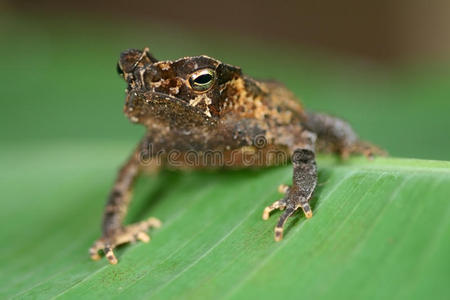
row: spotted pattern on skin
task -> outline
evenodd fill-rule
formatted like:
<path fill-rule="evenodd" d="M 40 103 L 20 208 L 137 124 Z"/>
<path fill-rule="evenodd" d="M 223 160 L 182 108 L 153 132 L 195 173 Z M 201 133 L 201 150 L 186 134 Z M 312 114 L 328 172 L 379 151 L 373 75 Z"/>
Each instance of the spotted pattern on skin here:
<path fill-rule="evenodd" d="M 189 102 L 189 105 L 194 107 L 196 106 L 201 102 L 206 103 L 204 104 L 209 105 L 211 104 L 211 100 L 205 93 L 197 95 L 193 100 L 192 98 Z"/>
<path fill-rule="evenodd" d="M 159 62 L 159 68 L 160 66 L 161 70 L 164 70 L 165 71 L 170 69 L 170 64 L 165 62 L 161 62 L 160 64 Z"/>
<path fill-rule="evenodd" d="M 129 83 L 129 91 L 139 89 L 147 90 L 163 95 L 174 97 L 180 100 L 177 105 L 184 103 L 188 106 L 194 108 L 206 118 L 218 118 L 231 113 L 242 118 L 258 120 L 270 127 L 274 127 L 278 124 L 289 124 L 292 120 L 301 116 L 302 109 L 292 94 L 283 94 L 277 91 L 286 89 L 280 85 L 260 82 L 242 75 L 239 68 L 224 64 L 219 61 L 207 56 L 199 56 L 197 57 L 185 57 L 172 61 L 155 61 L 151 63 L 142 65 L 126 78 Z M 213 87 L 204 92 L 193 91 L 188 82 L 191 74 L 203 68 L 208 68 L 216 71 L 215 83 Z M 135 122 L 139 122 L 142 118 L 142 112 L 136 110 L 130 110 L 129 118 Z M 286 103 L 277 98 L 281 97 L 287 98 Z M 144 55 L 141 60 L 149 61 Z"/>
<path fill-rule="evenodd" d="M 253 118 L 260 120 L 264 120 L 269 116 L 278 123 L 282 124 L 286 124 L 290 123 L 293 117 L 292 111 L 281 110 L 277 109 L 277 104 L 282 104 L 284 107 L 283 103 L 279 103 L 270 97 L 268 101 L 268 95 L 271 95 L 271 90 L 269 86 L 260 82 L 250 81 L 261 91 L 257 93 L 253 93 L 247 90 L 245 79 L 243 78 L 236 78 L 227 83 L 222 89 L 222 93 L 225 94 L 224 105 L 224 115 L 230 111 L 238 112 L 242 117 Z M 293 108 L 298 112 L 299 116 L 302 112 L 302 109 L 300 105 Z M 252 79 L 246 79 L 249 81 Z"/>

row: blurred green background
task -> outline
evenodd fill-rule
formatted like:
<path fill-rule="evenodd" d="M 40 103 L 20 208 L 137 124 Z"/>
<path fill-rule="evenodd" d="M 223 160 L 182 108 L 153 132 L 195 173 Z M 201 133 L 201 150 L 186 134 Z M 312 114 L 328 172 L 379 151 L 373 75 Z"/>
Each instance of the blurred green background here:
<path fill-rule="evenodd" d="M 357 55 L 348 50 L 345 55 L 331 47 L 315 47 L 309 43 L 303 44 L 293 39 L 281 38 L 277 41 L 273 34 L 264 39 L 245 30 L 239 35 L 234 27 L 230 31 L 186 24 L 182 21 L 162 20 L 140 15 L 136 18 L 116 12 L 90 12 L 77 13 L 64 7 L 37 11 L 4 4 L 5 11 L 1 18 L 0 50 L 2 107 L 0 111 L 1 132 L 0 139 L 6 145 L 41 143 L 51 140 L 129 140 L 131 147 L 143 133 L 143 128 L 130 124 L 122 114 L 125 85 L 116 73 L 115 66 L 119 53 L 125 49 L 149 47 L 158 59 L 173 59 L 183 56 L 205 54 L 242 67 L 247 74 L 259 78 L 273 78 L 285 83 L 304 103 L 308 109 L 331 113 L 348 120 L 362 137 L 385 147 L 392 156 L 446 160 L 450 159 L 450 60 L 444 57 L 419 53 L 412 58 L 405 52 L 405 57 L 395 54 L 382 56 L 363 52 Z M 384 53 L 389 47 L 383 45 L 379 52 Z"/>
<path fill-rule="evenodd" d="M 107 287 L 120 288 L 120 276 L 137 276 L 131 266 L 140 266 L 139 256 L 129 255 L 119 269 L 107 269 L 104 261 L 92 264 L 84 251 L 99 234 L 98 226 L 104 201 L 119 166 L 144 132 L 143 128 L 129 123 L 122 113 L 125 84 L 116 73 L 118 54 L 125 49 L 148 47 L 157 59 L 173 59 L 183 56 L 206 54 L 242 68 L 246 74 L 259 78 L 273 78 L 285 83 L 303 102 L 307 108 L 336 115 L 348 120 L 363 139 L 369 140 L 388 150 L 392 156 L 438 160 L 450 160 L 450 55 L 449 14 L 446 4 L 422 7 L 421 1 L 380 1 L 370 4 L 352 0 L 341 2 L 325 1 L 320 5 L 302 1 L 280 3 L 230 0 L 226 3 L 213 4 L 207 1 L 171 3 L 138 1 L 124 5 L 111 1 L 83 1 L 73 2 L 39 1 L 16 1 L 0 2 L 0 90 L 1 94 L 0 125 L 2 205 L 0 212 L 3 246 L 0 256 L 5 285 L 0 290 L 5 295 L 56 295 L 61 290 L 68 289 L 99 271 L 100 281 Z M 133 207 L 130 220 L 137 220 L 153 205 L 169 218 L 179 213 L 173 206 L 184 204 L 177 196 L 186 194 L 190 197 L 217 198 L 226 209 L 227 198 L 239 199 L 234 192 L 251 197 L 254 187 L 261 193 L 253 196 L 258 199 L 267 194 L 266 203 L 276 196 L 262 190 L 281 177 L 289 179 L 292 171 L 286 167 L 259 174 L 249 172 L 211 176 L 203 174 L 196 175 L 163 174 L 149 189 L 161 199 L 166 195 L 154 186 L 177 183 L 184 189 L 169 193 L 174 201 Z M 438 193 L 442 204 L 446 191 L 435 186 L 445 185 L 448 175 L 448 163 L 436 169 L 424 162 L 415 162 L 416 169 L 402 168 L 401 176 L 385 179 L 389 184 L 409 173 L 420 173 L 425 164 L 435 181 L 418 179 L 409 185 L 437 188 L 428 193 L 430 199 Z M 256 211 L 262 203 L 253 202 L 256 214 L 246 229 L 250 232 L 256 228 L 267 236 L 260 254 L 263 258 L 267 249 L 275 249 L 270 236 L 272 227 L 262 224 Z M 320 164 L 322 184 L 331 178 L 330 189 L 347 173 L 329 163 Z M 158 242 L 169 243 L 168 249 L 178 249 L 177 235 L 167 235 Z M 432 207 L 442 212 L 441 235 L 449 229 L 443 209 Z M 133 248 L 145 258 L 148 252 L 163 248 Z M 205 191 L 197 189 L 208 177 L 214 177 Z M 361 181 L 358 176 L 349 186 L 349 191 Z M 191 224 L 196 214 L 190 210 L 191 218 L 181 225 Z M 366 197 L 364 185 L 356 196 Z M 370 175 L 366 183 L 376 182 L 375 174 Z M 237 200 L 245 211 L 251 206 Z M 390 159 L 380 164 L 389 169 Z M 349 199 L 344 188 L 341 199 Z M 410 189 L 403 193 L 407 203 Z M 416 257 L 398 252 L 399 257 Z M 86 293 L 93 289 L 88 280 Z M 384 192 L 390 197 L 391 185 Z M 228 182 L 237 190 L 229 191 Z M 398 220 L 400 212 L 391 219 Z M 115 274 L 109 283 L 110 273 Z"/>

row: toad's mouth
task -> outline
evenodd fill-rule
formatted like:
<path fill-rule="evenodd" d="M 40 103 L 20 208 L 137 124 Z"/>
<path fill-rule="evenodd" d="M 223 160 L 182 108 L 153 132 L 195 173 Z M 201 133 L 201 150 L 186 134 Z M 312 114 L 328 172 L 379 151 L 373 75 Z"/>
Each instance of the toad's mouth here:
<path fill-rule="evenodd" d="M 196 107 L 191 106 L 185 101 L 176 97 L 158 92 L 148 91 L 144 92 L 135 90 L 131 90 L 127 96 L 124 111 L 130 120 L 135 123 L 139 123 L 149 125 L 156 122 L 167 123 L 178 126 L 192 126 L 209 125 L 216 122 L 215 118 L 208 116 L 201 110 Z"/>

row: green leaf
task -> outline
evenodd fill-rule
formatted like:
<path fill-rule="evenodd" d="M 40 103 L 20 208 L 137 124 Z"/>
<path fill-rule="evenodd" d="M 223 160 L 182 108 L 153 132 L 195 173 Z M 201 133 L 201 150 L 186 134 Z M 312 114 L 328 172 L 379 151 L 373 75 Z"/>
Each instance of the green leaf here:
<path fill-rule="evenodd" d="M 127 143 L 54 143 L 43 146 L 3 148 L 0 162 L 8 172 L 2 174 L 0 186 L 3 197 L 16 199 L 3 204 L 0 221 L 3 245 L 1 249 L 0 298 L 94 298 L 219 299 L 350 298 L 367 299 L 371 298 L 442 299 L 449 294 L 450 216 L 450 163 L 446 162 L 380 158 L 371 161 L 355 157 L 343 163 L 329 156 L 319 157 L 319 185 L 312 202 L 315 216 L 307 221 L 300 212 L 288 222 L 284 240 L 278 243 L 273 241 L 273 229 L 280 213 L 274 213 L 268 221 L 261 220 L 262 209 L 280 196 L 276 192 L 278 184 L 290 182 L 292 169 L 286 166 L 257 171 L 196 172 L 184 173 L 165 171 L 158 176 L 142 177 L 138 183 L 129 222 L 152 216 L 158 216 L 164 223 L 162 228 L 151 232 L 152 240 L 149 244 L 140 243 L 123 247 L 118 250 L 119 265 L 109 265 L 105 259 L 95 262 L 89 259 L 87 249 L 100 234 L 99 228 L 104 200 L 112 183 L 118 165 L 132 147 Z"/>

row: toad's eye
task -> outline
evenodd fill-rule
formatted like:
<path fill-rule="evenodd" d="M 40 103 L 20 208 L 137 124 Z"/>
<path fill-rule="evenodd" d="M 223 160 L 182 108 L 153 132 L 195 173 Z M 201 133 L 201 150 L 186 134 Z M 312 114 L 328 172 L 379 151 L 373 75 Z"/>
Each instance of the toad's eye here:
<path fill-rule="evenodd" d="M 205 92 L 209 90 L 213 85 L 215 80 L 215 74 L 214 70 L 210 69 L 204 69 L 197 71 L 190 75 L 189 79 L 189 83 L 192 89 L 198 92 Z"/>

